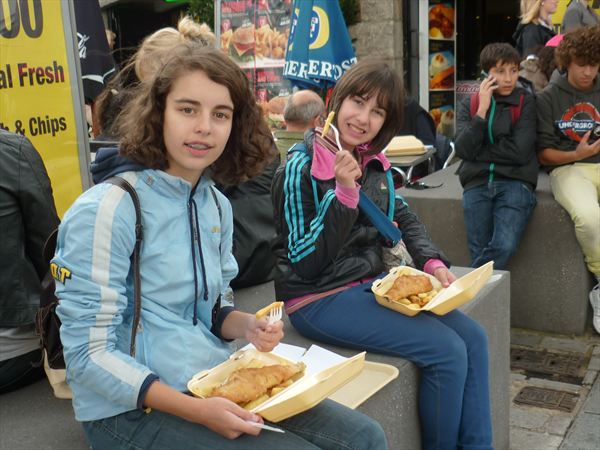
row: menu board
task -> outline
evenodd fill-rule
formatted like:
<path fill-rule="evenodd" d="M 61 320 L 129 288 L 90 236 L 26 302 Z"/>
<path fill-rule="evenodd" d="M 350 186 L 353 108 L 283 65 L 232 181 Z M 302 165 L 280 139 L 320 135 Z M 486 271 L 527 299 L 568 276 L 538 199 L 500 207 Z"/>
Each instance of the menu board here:
<path fill-rule="evenodd" d="M 257 101 L 261 107 L 269 125 L 272 130 L 281 129 L 285 128 L 283 117 L 283 109 L 288 97 L 291 93 L 289 80 L 283 78 L 283 67 L 265 67 L 267 68 L 248 69 L 244 69 L 254 88 L 255 96 Z"/>
<path fill-rule="evenodd" d="M 216 30 L 220 49 L 231 57 L 246 73 L 251 82 L 257 100 L 261 106 L 272 128 L 283 128 L 283 107 L 291 91 L 291 83 L 282 76 L 285 59 L 285 54 L 290 30 L 293 0 L 218 0 L 215 15 Z"/>
<path fill-rule="evenodd" d="M 429 93 L 429 103 L 430 113 L 434 120 L 437 132 L 452 138 L 454 137 L 455 111 L 455 95 L 454 91 L 456 74 L 455 65 L 455 0 L 429 0 L 428 9 L 428 28 L 429 40 L 428 65 Z"/>

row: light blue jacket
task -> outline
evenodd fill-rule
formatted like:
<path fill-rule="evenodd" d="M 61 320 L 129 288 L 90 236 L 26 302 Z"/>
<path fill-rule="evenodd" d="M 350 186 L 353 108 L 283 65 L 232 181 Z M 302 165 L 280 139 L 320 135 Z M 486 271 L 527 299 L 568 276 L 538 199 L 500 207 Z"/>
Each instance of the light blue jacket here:
<path fill-rule="evenodd" d="M 135 210 L 129 195 L 119 187 L 104 183 L 95 186 L 84 193 L 67 212 L 60 227 L 54 263 L 58 264 L 56 291 L 60 301 L 57 311 L 62 322 L 61 335 L 67 368 L 67 380 L 73 391 L 75 416 L 78 421 L 95 420 L 116 415 L 140 407 L 146 387 L 156 377 L 177 390 L 185 391 L 187 382 L 198 371 L 211 368 L 227 358 L 231 351 L 230 346 L 211 332 L 212 308 L 220 293 L 223 310 L 230 312 L 232 304 L 229 283 L 237 273 L 237 265 L 232 255 L 232 211 L 228 200 L 217 191 L 222 217 L 219 222 L 219 212 L 211 191 L 213 182 L 205 176 L 201 179 L 193 195 L 191 184 L 159 170 L 138 171 L 120 174 L 135 187 L 141 202 L 143 233 L 141 256 L 141 290 L 142 302 L 141 325 L 137 334 L 135 359 L 129 356 L 133 302 L 133 271 L 130 261 L 135 242 Z M 192 248 L 192 228 L 198 225 L 200 242 L 195 241 Z M 194 305 L 196 305 L 198 321 L 194 326 Z"/>

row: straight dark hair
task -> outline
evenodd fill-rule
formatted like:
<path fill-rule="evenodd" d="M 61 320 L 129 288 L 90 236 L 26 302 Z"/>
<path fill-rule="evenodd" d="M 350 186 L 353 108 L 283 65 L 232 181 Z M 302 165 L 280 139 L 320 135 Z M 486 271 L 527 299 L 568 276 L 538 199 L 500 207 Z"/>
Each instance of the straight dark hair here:
<path fill-rule="evenodd" d="M 338 80 L 331 97 L 328 110 L 336 113 L 334 120 L 336 125 L 339 111 L 344 100 L 349 97 L 358 96 L 368 99 L 377 94 L 377 105 L 386 111 L 386 118 L 380 131 L 369 145 L 369 150 L 364 154 L 375 154 L 381 151 L 401 129 L 403 120 L 404 90 L 402 80 L 395 70 L 391 68 L 383 61 L 366 59 L 359 62 L 353 66 Z"/>
<path fill-rule="evenodd" d="M 487 72 L 498 64 L 515 64 L 518 69 L 521 59 L 521 58 L 517 50 L 509 44 L 505 43 L 490 43 L 482 49 L 479 60 L 481 69 Z"/>
<path fill-rule="evenodd" d="M 176 80 L 185 74 L 195 71 L 202 71 L 214 82 L 227 87 L 234 107 L 231 133 L 223 153 L 210 167 L 211 176 L 216 181 L 223 184 L 236 184 L 260 173 L 264 167 L 274 156 L 272 135 L 251 90 L 246 75 L 235 63 L 216 49 L 200 46 L 192 42 L 182 42 L 171 51 L 171 55 L 151 79 L 141 82 L 131 96 L 132 99 L 119 118 L 118 132 L 120 139 L 120 154 L 148 167 L 163 170 L 169 168 L 163 133 L 164 114 L 167 96 Z"/>

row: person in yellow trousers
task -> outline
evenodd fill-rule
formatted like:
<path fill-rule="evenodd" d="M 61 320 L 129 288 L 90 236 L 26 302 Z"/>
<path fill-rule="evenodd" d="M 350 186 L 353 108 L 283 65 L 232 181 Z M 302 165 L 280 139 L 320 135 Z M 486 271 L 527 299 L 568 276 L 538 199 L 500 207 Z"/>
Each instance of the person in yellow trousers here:
<path fill-rule="evenodd" d="M 548 87 L 537 97 L 538 131 L 538 160 L 550 173 L 551 188 L 555 198 L 567 211 L 575 224 L 575 234 L 583 252 L 588 269 L 595 277 L 596 283 L 589 296 L 594 313 L 593 326 L 600 334 L 600 124 L 600 78 L 598 74 L 600 66 L 600 27 L 583 27 L 565 35 L 556 52 L 557 63 L 566 73 L 562 75 L 555 72 Z"/>

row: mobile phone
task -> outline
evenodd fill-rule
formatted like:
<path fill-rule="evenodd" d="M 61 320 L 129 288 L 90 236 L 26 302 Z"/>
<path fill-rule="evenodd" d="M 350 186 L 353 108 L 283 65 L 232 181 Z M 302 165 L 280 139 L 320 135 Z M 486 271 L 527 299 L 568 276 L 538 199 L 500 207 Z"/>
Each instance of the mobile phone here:
<path fill-rule="evenodd" d="M 600 124 L 596 124 L 592 130 L 588 139 L 588 144 L 592 144 L 596 142 L 596 141 L 600 139 Z"/>
<path fill-rule="evenodd" d="M 482 81 L 489 77 L 489 75 L 486 71 L 482 70 L 481 73 L 481 81 Z M 498 83 L 494 83 L 493 86 L 496 86 L 497 84 Z"/>

